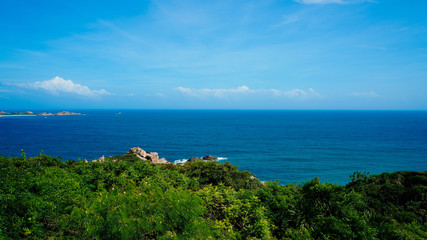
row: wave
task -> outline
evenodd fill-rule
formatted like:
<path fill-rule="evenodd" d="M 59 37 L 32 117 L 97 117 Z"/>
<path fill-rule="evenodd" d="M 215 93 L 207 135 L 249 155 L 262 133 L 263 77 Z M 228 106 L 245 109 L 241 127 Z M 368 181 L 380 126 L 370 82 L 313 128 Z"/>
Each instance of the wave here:
<path fill-rule="evenodd" d="M 178 164 L 176 163 L 182 164 L 186 163 L 188 160 L 189 159 L 176 159 L 178 160 L 174 160 L 173 163 L 175 163 Z M 223 157 L 218 157 L 218 160 L 217 161 L 227 160 L 229 158 Z"/>
<path fill-rule="evenodd" d="M 188 159 L 177 159 L 179 160 L 174 160 L 173 163 L 178 164 L 176 163 L 185 164 L 183 163 L 187 162 Z"/>

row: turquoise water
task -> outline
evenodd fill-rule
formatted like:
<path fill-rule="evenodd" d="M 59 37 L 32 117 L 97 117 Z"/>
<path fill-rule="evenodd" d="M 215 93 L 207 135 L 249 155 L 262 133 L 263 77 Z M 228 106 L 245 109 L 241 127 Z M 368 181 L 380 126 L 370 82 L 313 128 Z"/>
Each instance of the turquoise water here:
<path fill-rule="evenodd" d="M 95 159 L 103 155 L 110 156 L 126 153 L 131 147 L 138 146 L 149 151 L 155 151 L 170 161 L 188 158 L 194 156 L 215 155 L 238 166 L 242 170 L 249 170 L 262 180 L 279 180 L 282 184 L 307 181 L 317 176 L 323 181 L 341 184 L 347 183 L 351 174 L 355 171 L 368 171 L 372 174 L 402 170 L 410 170 L 423 171 L 427 170 L 427 111 L 275 111 L 211 110 L 110 110 L 88 111 L 80 110 L 86 115 L 76 116 L 21 117 L 0 117 L 0 156 L 19 155 L 22 147 L 28 156 L 38 155 L 42 150 L 46 155 L 61 156 L 65 159 Z"/>

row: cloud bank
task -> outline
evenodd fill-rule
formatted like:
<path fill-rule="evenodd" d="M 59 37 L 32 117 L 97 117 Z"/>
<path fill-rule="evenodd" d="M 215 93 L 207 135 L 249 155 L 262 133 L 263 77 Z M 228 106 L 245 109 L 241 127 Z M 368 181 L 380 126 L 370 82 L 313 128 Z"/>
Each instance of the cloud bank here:
<path fill-rule="evenodd" d="M 206 89 L 208 88 L 200 89 L 194 89 L 192 88 L 178 87 L 174 89 L 186 95 L 196 97 L 210 97 L 227 98 L 232 96 L 253 95 L 257 95 L 283 97 L 294 99 L 305 99 L 312 98 L 321 97 L 319 93 L 317 93 L 314 89 L 310 88 L 306 91 L 301 89 L 295 89 L 288 91 L 283 91 L 275 89 L 251 89 L 246 86 L 240 86 L 236 88 L 226 89 Z"/>
<path fill-rule="evenodd" d="M 38 90 L 39 89 L 45 90 L 53 94 L 65 93 L 69 93 L 83 96 L 92 97 L 97 97 L 103 95 L 113 95 L 104 89 L 96 90 L 92 90 L 88 87 L 74 82 L 70 80 L 64 80 L 63 78 L 56 76 L 55 78 L 48 80 L 42 81 L 38 81 L 31 83 L 27 83 L 15 84 L 19 87 Z"/>

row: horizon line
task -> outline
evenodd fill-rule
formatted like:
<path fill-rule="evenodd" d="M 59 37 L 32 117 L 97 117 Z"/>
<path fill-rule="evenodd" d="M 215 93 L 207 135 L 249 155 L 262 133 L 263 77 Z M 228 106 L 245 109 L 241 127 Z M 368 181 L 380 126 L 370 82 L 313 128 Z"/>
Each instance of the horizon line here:
<path fill-rule="evenodd" d="M 11 111 L 15 112 L 36 111 L 58 111 L 58 110 L 62 111 L 87 110 L 92 111 L 101 110 L 105 111 L 109 110 L 114 111 L 123 111 L 146 110 L 162 110 L 181 111 L 179 110 L 186 111 L 190 110 L 201 111 L 427 111 L 427 109 L 246 109 L 244 108 L 240 109 L 206 108 L 42 108 L 10 109 L 0 109 L 0 111 L 11 112 Z"/>

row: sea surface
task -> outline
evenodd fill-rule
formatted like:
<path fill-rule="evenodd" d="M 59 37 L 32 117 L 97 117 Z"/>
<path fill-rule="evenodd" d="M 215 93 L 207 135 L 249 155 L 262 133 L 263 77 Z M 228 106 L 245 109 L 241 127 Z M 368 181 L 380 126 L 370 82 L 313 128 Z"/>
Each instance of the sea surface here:
<path fill-rule="evenodd" d="M 318 176 L 322 182 L 345 184 L 350 181 L 349 175 L 356 171 L 374 174 L 404 170 L 427 171 L 427 111 L 282 111 L 227 110 L 74 110 L 85 114 L 80 116 L 62 116 L 0 117 L 0 156 L 20 156 L 22 148 L 28 157 L 42 153 L 53 156 L 60 156 L 64 159 L 96 159 L 102 156 L 112 156 L 124 154 L 132 147 L 138 146 L 149 151 L 158 152 L 160 156 L 172 161 L 210 155 L 221 157 L 221 161 L 228 161 L 238 166 L 240 170 L 248 170 L 264 181 L 274 181 L 279 180 L 281 184 L 294 183 L 302 183 Z"/>

